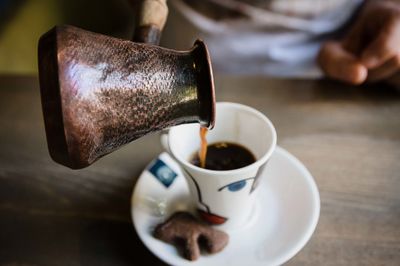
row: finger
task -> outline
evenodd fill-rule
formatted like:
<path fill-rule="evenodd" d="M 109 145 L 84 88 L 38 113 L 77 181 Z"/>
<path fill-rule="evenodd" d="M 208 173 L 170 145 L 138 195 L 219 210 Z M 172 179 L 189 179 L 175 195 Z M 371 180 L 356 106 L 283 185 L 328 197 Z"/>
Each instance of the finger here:
<path fill-rule="evenodd" d="M 342 45 L 344 49 L 351 53 L 355 55 L 360 55 L 360 51 L 362 50 L 363 40 L 362 42 L 363 36 L 364 24 L 359 21 L 358 20 L 355 24 L 346 35 L 342 41 Z"/>
<path fill-rule="evenodd" d="M 400 54 L 398 54 L 390 59 L 386 62 L 377 68 L 373 69 L 368 72 L 368 76 L 367 81 L 372 82 L 374 82 L 387 79 L 392 76 L 400 70 Z"/>
<path fill-rule="evenodd" d="M 400 45 L 399 47 L 400 39 L 400 23 L 396 21 L 397 22 L 393 22 L 384 29 L 379 34 L 377 38 L 369 44 L 363 52 L 361 56 L 361 61 L 367 68 L 372 69 L 378 67 L 400 52 Z"/>
<path fill-rule="evenodd" d="M 360 63 L 358 61 L 355 56 L 345 50 L 342 45 L 338 42 L 328 42 L 323 45 L 318 57 L 318 62 L 322 69 L 329 77 L 357 85 L 362 83 L 366 80 L 367 76 L 367 69 Z"/>

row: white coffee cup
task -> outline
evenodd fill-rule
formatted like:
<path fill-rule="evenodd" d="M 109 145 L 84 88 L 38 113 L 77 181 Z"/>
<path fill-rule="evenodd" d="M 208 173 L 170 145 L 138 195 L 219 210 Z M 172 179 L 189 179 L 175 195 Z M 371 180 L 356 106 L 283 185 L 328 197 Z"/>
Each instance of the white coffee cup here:
<path fill-rule="evenodd" d="M 241 104 L 225 102 L 218 102 L 216 106 L 216 116 L 215 127 L 207 133 L 208 144 L 224 141 L 242 145 L 251 151 L 256 158 L 255 162 L 247 166 L 232 170 L 220 171 L 204 169 L 191 164 L 190 160 L 200 147 L 199 125 L 195 124 L 180 125 L 172 128 L 162 136 L 163 145 L 181 167 L 189 185 L 192 197 L 196 204 L 199 215 L 208 222 L 225 230 L 235 229 L 246 224 L 253 209 L 257 190 L 255 189 L 260 180 L 261 173 L 267 170 L 267 163 L 275 148 L 277 139 L 275 128 L 269 119 L 260 112 L 250 107 Z"/>

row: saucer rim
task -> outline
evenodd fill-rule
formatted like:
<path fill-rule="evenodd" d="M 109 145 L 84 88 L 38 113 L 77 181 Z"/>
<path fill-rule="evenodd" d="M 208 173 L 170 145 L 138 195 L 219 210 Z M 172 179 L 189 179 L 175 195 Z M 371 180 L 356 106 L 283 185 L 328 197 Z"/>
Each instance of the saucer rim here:
<path fill-rule="evenodd" d="M 277 145 L 275 150 L 271 156 L 274 156 L 274 153 L 278 153 L 293 164 L 298 170 L 309 185 L 311 192 L 314 206 L 310 222 L 304 231 L 301 237 L 293 247 L 289 249 L 281 255 L 274 259 L 272 265 L 281 265 L 285 263 L 295 256 L 308 242 L 311 238 L 317 227 L 320 215 L 320 196 L 318 188 L 314 178 L 302 162 L 285 149 Z M 149 251 L 165 263 L 170 264 L 171 262 L 169 253 L 161 252 L 155 249 L 150 248 L 151 244 L 146 242 L 143 231 L 139 230 L 135 221 L 133 205 L 136 192 L 137 185 L 136 185 L 150 164 L 150 163 L 144 167 L 132 191 L 130 208 L 131 220 L 137 234 L 142 242 Z M 167 152 L 162 152 L 153 158 L 160 158 L 160 155 Z M 188 261 L 183 263 L 184 266 L 194 262 Z M 171 159 L 178 163 L 172 156 Z"/>
<path fill-rule="evenodd" d="M 311 238 L 317 227 L 320 215 L 320 196 L 317 184 L 316 184 L 315 180 L 311 174 L 302 162 L 296 157 L 284 148 L 277 146 L 277 150 L 283 154 L 287 158 L 299 168 L 303 175 L 307 180 L 310 185 L 311 191 L 313 195 L 314 202 L 316 205 L 313 212 L 313 216 L 310 223 L 304 233 L 302 238 L 297 243 L 297 244 L 286 252 L 286 256 L 282 256 L 281 262 L 275 264 L 277 265 L 281 265 L 285 263 L 295 256 L 301 249 L 305 247 L 305 246 Z"/>

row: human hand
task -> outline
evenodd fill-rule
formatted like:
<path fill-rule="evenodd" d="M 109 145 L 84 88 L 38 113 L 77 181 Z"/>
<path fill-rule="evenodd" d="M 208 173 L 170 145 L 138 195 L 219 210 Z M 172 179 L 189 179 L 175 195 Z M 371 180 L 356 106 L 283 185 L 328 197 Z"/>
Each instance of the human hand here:
<path fill-rule="evenodd" d="M 352 27 L 346 36 L 341 41 L 330 41 L 325 43 L 320 50 L 318 57 L 318 62 L 322 69 L 329 77 L 353 84 L 360 84 L 365 82 L 390 81 L 396 80 L 393 77 L 400 73 L 400 3 L 393 0 L 381 0 L 379 1 L 370 1 L 363 9 Z"/>

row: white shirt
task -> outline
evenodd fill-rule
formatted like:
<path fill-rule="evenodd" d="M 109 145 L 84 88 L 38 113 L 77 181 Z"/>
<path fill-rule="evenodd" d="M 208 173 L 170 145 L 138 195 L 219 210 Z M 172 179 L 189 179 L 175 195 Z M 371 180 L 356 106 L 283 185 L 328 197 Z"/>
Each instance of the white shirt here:
<path fill-rule="evenodd" d="M 199 29 L 201 38 L 206 42 L 211 54 L 214 69 L 220 72 L 242 74 L 260 74 L 289 77 L 318 77 L 322 74 L 315 62 L 315 58 L 323 41 L 332 37 L 335 32 L 346 23 L 364 0 L 270 0 L 261 8 L 248 4 L 249 0 L 241 2 L 237 0 L 207 0 L 227 9 L 235 10 L 244 14 L 246 18 L 215 20 L 195 10 L 181 0 L 171 1 L 182 14 L 189 21 Z"/>

